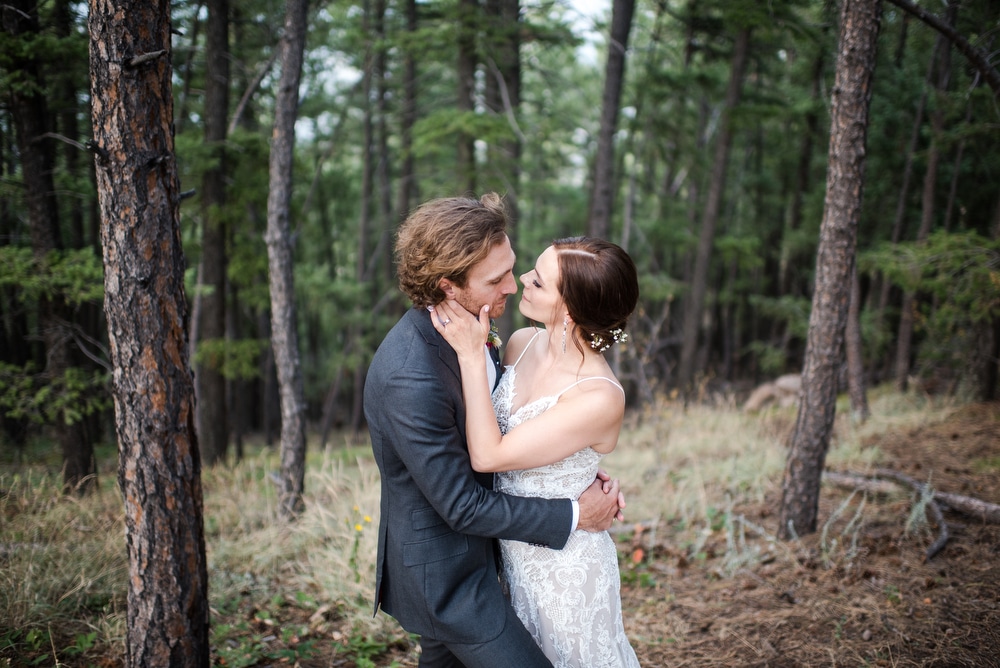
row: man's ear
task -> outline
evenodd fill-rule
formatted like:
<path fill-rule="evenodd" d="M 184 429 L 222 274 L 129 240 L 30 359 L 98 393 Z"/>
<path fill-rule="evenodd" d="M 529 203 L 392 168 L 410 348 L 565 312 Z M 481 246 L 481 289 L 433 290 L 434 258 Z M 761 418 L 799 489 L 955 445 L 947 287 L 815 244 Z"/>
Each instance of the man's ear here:
<path fill-rule="evenodd" d="M 441 278 L 438 283 L 438 287 L 444 294 L 447 299 L 455 299 L 455 292 L 456 288 L 453 282 L 447 278 Z"/>

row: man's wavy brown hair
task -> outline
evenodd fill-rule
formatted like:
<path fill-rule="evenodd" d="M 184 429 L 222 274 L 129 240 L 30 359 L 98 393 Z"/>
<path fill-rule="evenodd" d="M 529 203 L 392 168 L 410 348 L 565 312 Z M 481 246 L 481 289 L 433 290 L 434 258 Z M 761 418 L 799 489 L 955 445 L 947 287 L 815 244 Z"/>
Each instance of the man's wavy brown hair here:
<path fill-rule="evenodd" d="M 466 285 L 469 271 L 486 257 L 494 246 L 505 239 L 508 220 L 502 197 L 496 193 L 486 193 L 478 200 L 470 198 L 444 198 L 428 201 L 414 210 L 398 229 L 394 252 L 400 289 L 412 300 L 414 307 L 420 308 L 443 301 L 446 295 L 438 288 L 440 279 L 447 278 L 463 289 Z"/>

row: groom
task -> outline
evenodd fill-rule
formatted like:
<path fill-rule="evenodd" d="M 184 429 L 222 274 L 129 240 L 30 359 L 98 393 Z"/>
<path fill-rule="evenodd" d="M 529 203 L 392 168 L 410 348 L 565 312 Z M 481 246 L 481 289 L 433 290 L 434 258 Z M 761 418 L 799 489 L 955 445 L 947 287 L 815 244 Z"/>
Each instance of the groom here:
<path fill-rule="evenodd" d="M 364 391 L 364 409 L 382 482 L 375 604 L 400 622 L 405 630 L 421 635 L 421 666 L 517 667 L 550 666 L 502 593 L 498 579 L 494 538 L 514 539 L 561 550 L 573 529 L 605 531 L 619 513 L 619 483 L 596 480 L 578 500 L 515 497 L 492 491 L 493 474 L 474 473 L 469 462 L 459 366 L 453 349 L 434 331 L 427 308 L 449 297 L 476 315 L 487 302 L 494 317 L 503 314 L 507 296 L 517 292 L 513 271 L 515 256 L 506 233 L 507 217 L 500 195 L 488 193 L 479 200 L 463 198 L 434 199 L 415 210 L 397 231 L 396 258 L 400 286 L 414 304 L 386 336 L 371 362 Z M 484 350 L 484 361 L 494 378 L 499 375 L 499 357 L 494 347 Z"/>

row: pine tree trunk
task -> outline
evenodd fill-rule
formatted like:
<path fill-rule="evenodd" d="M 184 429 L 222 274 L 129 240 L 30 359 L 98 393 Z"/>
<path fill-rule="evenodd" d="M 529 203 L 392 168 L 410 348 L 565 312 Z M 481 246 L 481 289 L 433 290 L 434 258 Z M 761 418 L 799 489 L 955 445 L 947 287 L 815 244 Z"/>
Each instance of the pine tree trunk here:
<path fill-rule="evenodd" d="M 413 136 L 413 127 L 416 121 L 416 57 L 413 51 L 412 40 L 418 28 L 417 0 L 405 0 L 405 9 L 407 46 L 404 50 L 403 81 L 403 94 L 400 112 L 400 171 L 398 177 L 398 190 L 395 210 L 401 219 L 406 217 L 418 196 L 418 190 L 415 178 L 414 158 L 412 154 Z"/>
<path fill-rule="evenodd" d="M 492 27 L 489 33 L 492 44 L 488 52 L 492 57 L 487 64 L 485 95 L 488 108 L 496 115 L 507 120 L 510 132 L 503 138 L 490 145 L 486 166 L 487 174 L 484 189 L 504 193 L 509 222 L 507 233 L 513 248 L 518 248 L 519 196 L 524 136 L 518 123 L 521 104 L 521 76 L 520 57 L 522 25 L 519 0 L 487 0 L 486 8 Z M 496 322 L 501 332 L 511 332 L 514 328 L 514 308 L 508 308 Z"/>
<path fill-rule="evenodd" d="M 983 346 L 984 354 L 978 356 L 979 366 L 977 373 L 979 382 L 978 395 L 982 401 L 995 401 L 1000 393 L 1000 315 L 994 315 L 990 322 L 985 322 L 981 326 L 984 330 L 985 345 Z M 991 226 L 991 234 L 993 239 L 1000 239 L 1000 194 L 998 194 Z"/>
<path fill-rule="evenodd" d="M 279 83 L 271 150 L 266 241 L 268 251 L 272 324 L 271 336 L 277 370 L 281 402 L 281 468 L 279 496 L 279 514 L 286 521 L 296 518 L 303 508 L 305 464 L 305 402 L 297 330 L 292 250 L 289 226 L 292 178 L 294 134 L 306 30 L 308 0 L 287 0 L 284 36 L 281 43 L 282 67 Z"/>
<path fill-rule="evenodd" d="M 845 339 L 848 376 L 848 387 L 850 398 L 852 414 L 856 420 L 863 423 L 870 417 L 870 409 L 867 397 L 866 384 L 866 378 L 864 373 L 862 340 L 860 322 L 860 282 L 856 266 L 852 273 L 850 301 L 845 333 Z"/>
<path fill-rule="evenodd" d="M 818 137 L 819 119 L 816 109 L 818 105 L 809 108 L 805 115 L 805 127 L 799 148 L 799 157 L 796 171 L 795 188 L 791 195 L 791 202 L 786 233 L 790 238 L 802 227 L 804 196 L 809 192 L 812 181 L 812 171 L 811 166 L 814 155 L 814 139 Z M 796 254 L 793 243 L 784 243 L 782 247 L 777 285 L 777 295 L 780 297 L 791 294 L 802 295 L 806 290 L 793 290 L 791 278 L 794 270 L 806 261 L 801 252 Z M 821 51 L 814 60 L 810 102 L 819 101 L 821 89 L 824 83 L 825 54 Z"/>
<path fill-rule="evenodd" d="M 125 660 L 127 666 L 209 666 L 209 619 L 200 456 L 194 427 L 193 382 L 188 359 L 183 255 L 180 235 L 179 190 L 172 126 L 170 2 L 125 3 L 91 0 L 89 24 L 94 148 L 96 156 L 105 278 L 105 304 L 112 364 L 116 430 L 119 447 L 119 484 L 123 493 L 129 570 Z"/>
<path fill-rule="evenodd" d="M 921 201 L 921 223 L 915 239 L 919 242 L 925 241 L 930 233 L 935 215 L 935 205 L 941 137 L 944 129 L 944 112 L 940 107 L 941 101 L 937 100 L 931 115 L 931 138 L 928 154 Z M 907 389 L 911 360 L 912 340 L 916 317 L 916 293 L 912 290 L 905 290 L 903 297 L 897 335 L 897 350 L 895 372 L 896 387 L 900 392 Z M 950 44 L 944 37 L 939 35 L 934 53 L 935 57 L 931 64 L 938 60 L 938 76 L 934 82 L 933 88 L 939 95 L 947 89 L 950 76 Z M 949 26 L 954 23 L 957 2 L 949 6 L 948 17 Z"/>
<path fill-rule="evenodd" d="M 395 164 L 389 145 L 389 130 L 388 125 L 390 92 L 389 88 L 388 55 L 387 51 L 388 37 L 386 29 L 386 0 L 377 0 L 375 14 L 378 43 L 376 54 L 377 91 L 376 116 L 377 149 L 376 166 L 376 177 L 378 197 L 379 223 L 380 232 L 374 259 L 378 269 L 373 273 L 373 293 L 380 292 L 379 284 L 387 286 L 392 282 L 394 274 L 392 262 L 394 230 L 392 207 L 391 174 L 390 166 Z"/>
<path fill-rule="evenodd" d="M 611 28 L 606 66 L 597 152 L 595 157 L 594 176 L 588 224 L 588 234 L 593 237 L 608 238 L 613 207 L 615 185 L 614 170 L 615 157 L 614 144 L 620 106 L 621 91 L 623 87 L 628 40 L 635 8 L 635 0 L 613 0 Z"/>
<path fill-rule="evenodd" d="M 44 96 L 45 84 L 42 79 L 41 66 L 31 48 L 13 56 L 13 71 L 20 71 L 27 85 L 10 87 L 9 103 L 19 151 L 33 254 L 37 264 L 44 268 L 53 252 L 63 248 L 54 179 L 55 156 L 51 141 L 43 138 L 49 131 L 49 110 Z M 45 348 L 45 367 L 43 375 L 47 382 L 55 383 L 61 380 L 73 365 L 68 326 L 71 319 L 65 299 L 59 294 L 40 296 L 38 303 L 37 325 Z M 51 426 L 61 449 L 64 490 L 85 493 L 96 487 L 96 465 L 91 441 L 84 437 L 83 423 L 80 419 L 70 420 L 61 412 Z M 4 31 L 16 40 L 39 35 L 38 5 L 34 2 L 17 0 L 1 8 Z"/>
<path fill-rule="evenodd" d="M 723 199 L 733 132 L 730 121 L 733 112 L 740 101 L 746 66 L 749 58 L 750 28 L 742 28 L 738 34 L 733 49 L 731 72 L 713 160 L 710 182 L 703 214 L 692 274 L 690 292 L 685 302 L 682 343 L 677 382 L 683 387 L 689 386 L 693 379 L 704 305 L 707 288 L 710 256 L 714 241 L 714 235 Z"/>
<path fill-rule="evenodd" d="M 376 172 L 375 108 L 371 102 L 374 85 L 377 35 L 371 34 L 366 44 L 365 65 L 362 81 L 364 100 L 362 167 L 362 176 L 355 275 L 361 294 L 367 294 L 371 287 L 375 257 L 371 254 L 370 239 Z M 354 399 L 350 426 L 355 437 L 360 433 L 363 419 L 359 398 L 363 396 L 363 388 L 366 372 L 362 361 L 354 369 L 353 395 Z M 349 329 L 349 336 L 352 341 L 361 341 L 363 334 L 360 324 L 355 323 Z M 372 33 L 369 26 L 373 19 L 371 6 L 366 1 L 364 5 L 366 33 Z"/>
<path fill-rule="evenodd" d="M 218 344 L 226 339 L 227 283 L 227 228 L 222 217 L 226 202 L 227 167 L 225 146 L 229 101 L 229 39 L 228 0 L 209 0 L 207 4 L 205 103 L 203 113 L 205 121 L 205 144 L 213 153 L 213 165 L 203 174 L 201 192 L 202 241 L 201 276 L 203 283 L 199 313 L 199 343 Z M 222 372 L 223 360 L 220 356 L 201 355 L 198 361 L 196 375 L 198 433 L 204 464 L 209 465 L 224 461 L 227 453 L 229 432 L 226 405 L 226 380 Z"/>
<path fill-rule="evenodd" d="M 457 100 L 456 107 L 459 113 L 470 115 L 474 113 L 475 74 L 477 66 L 476 49 L 476 26 L 479 19 L 479 9 L 477 0 L 458 0 L 457 34 L 458 56 L 456 68 L 457 78 Z M 476 191 L 478 182 L 474 148 L 475 137 L 460 130 L 457 134 L 456 183 L 459 194 L 473 195 Z"/>
<path fill-rule="evenodd" d="M 831 109 L 831 122 L 826 193 L 816 265 L 816 279 L 810 319 L 799 409 L 784 473 L 778 531 L 781 538 L 786 539 L 814 532 L 816 528 L 821 477 L 835 415 L 839 368 L 842 361 L 844 334 L 849 305 L 864 182 L 867 127 L 881 11 L 880 0 L 843 0 L 840 21 L 841 28 Z"/>

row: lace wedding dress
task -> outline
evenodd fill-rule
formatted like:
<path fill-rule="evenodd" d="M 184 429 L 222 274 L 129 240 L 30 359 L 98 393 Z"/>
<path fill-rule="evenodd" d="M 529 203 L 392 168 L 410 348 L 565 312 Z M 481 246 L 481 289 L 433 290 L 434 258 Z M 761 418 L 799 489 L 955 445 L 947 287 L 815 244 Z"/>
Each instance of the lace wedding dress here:
<path fill-rule="evenodd" d="M 613 540 L 607 532 L 595 533 L 579 530 L 573 532 L 562 551 L 509 540 L 500 540 L 503 564 L 502 575 L 516 613 L 556 668 L 639 667 L 638 660 L 625 634 L 622 618 L 617 550 Z M 513 495 L 552 498 L 577 498 L 594 480 L 602 455 L 588 447 L 556 463 L 534 469 L 497 473 L 495 486 L 498 490 Z M 511 413 L 514 397 L 515 365 L 507 367 L 493 395 L 493 402 L 502 434 L 506 433 L 523 422 L 539 415 L 555 404 L 561 394 L 536 400 Z M 606 378 L 594 377 L 577 381 L 600 380 L 613 382 Z"/>

